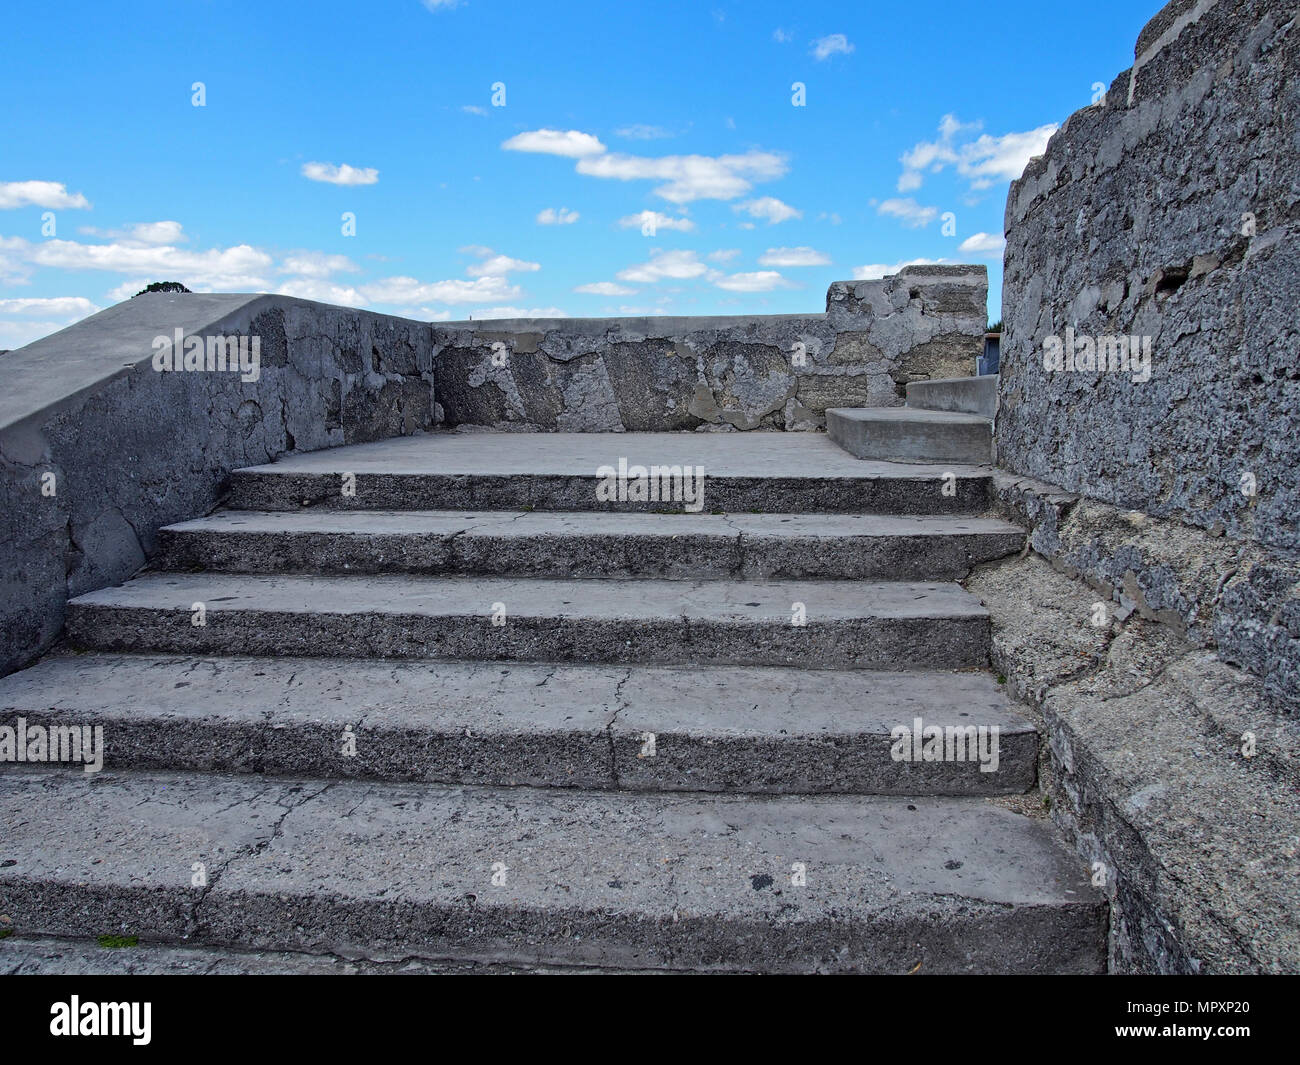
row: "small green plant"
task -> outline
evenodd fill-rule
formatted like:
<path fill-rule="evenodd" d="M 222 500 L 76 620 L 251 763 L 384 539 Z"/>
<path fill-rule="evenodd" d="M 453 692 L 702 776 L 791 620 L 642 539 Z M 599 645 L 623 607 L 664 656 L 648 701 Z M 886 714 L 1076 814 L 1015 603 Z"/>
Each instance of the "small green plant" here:
<path fill-rule="evenodd" d="M 7 938 L 12 935 L 14 930 L 11 928 L 0 928 L 0 940 Z"/>
<path fill-rule="evenodd" d="M 1045 809 L 1050 812 L 1052 805 L 1052 797 L 1049 795 L 1043 795 L 1043 805 Z"/>
<path fill-rule="evenodd" d="M 997 680 L 998 685 L 1006 685 L 1006 676 L 998 673 Z"/>
<path fill-rule="evenodd" d="M 107 949 L 115 949 L 133 947 L 138 946 L 138 937 L 133 935 L 117 935 L 108 934 L 97 937 L 97 941 L 100 946 Z"/>
<path fill-rule="evenodd" d="M 149 284 L 143 289 L 136 296 L 147 293 L 161 292 L 164 293 L 189 293 L 191 290 L 179 282 L 155 282 Z"/>

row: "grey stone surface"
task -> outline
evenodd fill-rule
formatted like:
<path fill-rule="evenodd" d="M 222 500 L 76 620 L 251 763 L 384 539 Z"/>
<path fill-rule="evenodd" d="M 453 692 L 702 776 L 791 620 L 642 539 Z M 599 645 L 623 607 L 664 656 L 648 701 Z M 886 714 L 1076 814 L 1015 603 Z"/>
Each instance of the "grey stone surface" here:
<path fill-rule="evenodd" d="M 1278 710 L 1300 710 L 1300 562 L 1281 556 L 1249 540 L 1209 534 L 1186 523 L 1113 507 L 1035 480 L 998 471 L 994 474 L 994 505 L 1007 518 L 1029 529 L 1029 545 L 1064 573 L 1086 580 L 1121 617 L 1133 612 L 1146 619 L 1166 623 L 1196 647 L 1215 648 L 1223 659 L 1262 678 L 1265 691 Z"/>
<path fill-rule="evenodd" d="M 911 408 L 970 413 L 992 420 L 996 417 L 998 398 L 998 375 L 994 373 L 981 376 L 915 381 L 908 384 L 906 390 L 906 405 Z"/>
<path fill-rule="evenodd" d="M 0 674 L 28 662 L 58 635 L 68 595 L 124 580 L 151 554 L 159 526 L 205 513 L 216 503 L 230 469 L 269 460 L 290 449 L 307 450 L 431 428 L 436 422 L 433 383 L 433 341 L 429 325 L 278 296 L 149 294 L 127 301 L 5 357 L 5 387 L 0 396 L 0 534 L 8 548 L 0 585 Z M 228 371 L 157 372 L 152 366 L 154 337 L 172 337 L 178 328 L 187 336 L 260 337 L 260 374 L 255 382 Z"/>
<path fill-rule="evenodd" d="M 1295 902 L 1300 873 L 1300 733 L 1294 717 L 1279 717 L 1261 682 L 1182 640 L 1171 627 L 1134 615 L 1093 624 L 1096 592 L 1032 556 L 1024 561 L 992 563 L 966 582 L 990 610 L 994 628 L 992 659 L 1013 695 L 1024 697 L 1041 716 L 1049 759 L 1041 771 L 1054 817 L 1095 872 L 1098 861 L 1112 907 L 1110 954 L 1112 971 L 1172 973 L 1300 973 L 1300 919 Z M 1248 735 L 1254 741 L 1253 756 L 1243 754 Z"/>
<path fill-rule="evenodd" d="M 829 288 L 826 314 L 729 317 L 513 320 L 436 323 L 438 388 L 447 426 L 471 424 L 516 430 L 617 431 L 809 429 L 823 425 L 825 408 L 850 404 L 899 405 L 908 380 L 968 373 L 981 349 L 986 316 L 987 274 L 983 266 L 905 267 L 899 274 L 874 281 L 836 282 Z"/>
<path fill-rule="evenodd" d="M 907 972 L 1097 972 L 1103 965 L 1104 902 L 1044 825 L 979 800 L 882 798 L 679 796 L 485 789 L 106 771 L 95 778 L 43 768 L 0 773 L 0 908 L 22 935 L 88 936 L 116 931 L 164 944 L 191 940 L 252 949 L 385 957 L 394 953 L 522 964 L 542 962 L 633 968 Z M 207 866 L 206 886 L 191 887 L 195 862 Z M 797 862 L 807 874 L 804 887 L 790 882 Z M 14 831 L 36 822 L 43 832 Z"/>
<path fill-rule="evenodd" d="M 834 672 L 782 668 L 586 666 L 549 663 L 401 662 L 275 658 L 78 655 L 53 657 L 0 681 L 0 724 L 102 724 L 107 767 L 228 772 L 469 784 L 644 790 L 966 795 L 1022 792 L 1035 784 L 1037 731 L 1012 710 L 1000 687 L 985 673 Z M 927 726 L 998 729 L 998 765 L 985 773 L 975 761 L 898 761 L 891 756 L 891 729 L 912 726 L 919 716 Z M 345 755 L 344 729 L 353 733 L 355 749 Z"/>
<path fill-rule="evenodd" d="M 832 408 L 827 412 L 828 434 L 832 440 L 858 459 L 899 462 L 980 464 L 992 461 L 992 426 L 988 419 L 972 414 L 904 407 L 885 409 L 859 408 Z"/>
<path fill-rule="evenodd" d="M 704 468 L 704 511 L 821 512 L 862 512 L 930 515 L 982 511 L 989 503 L 990 470 L 958 464 L 933 466 L 855 460 L 821 433 L 690 434 L 686 433 L 560 433 L 526 434 L 442 432 L 286 457 L 271 464 L 237 471 L 231 476 L 230 506 L 251 510 L 294 510 L 304 507 L 372 510 L 405 509 L 681 510 L 683 504 L 598 500 L 598 469 L 626 459 L 629 465 L 696 466 Z M 343 495 L 343 473 L 355 473 L 355 495 Z M 952 494 L 944 492 L 948 473 L 954 476 Z"/>
<path fill-rule="evenodd" d="M 173 975 L 229 976 L 292 975 L 520 975 L 608 974 L 623 971 L 600 968 L 529 965 L 525 966 L 440 959 L 402 957 L 380 960 L 339 955 L 147 944 L 129 948 L 104 948 L 96 940 L 40 936 L 13 936 L 0 940 L 0 975 L 86 976 Z"/>
<path fill-rule="evenodd" d="M 964 515 L 932 517 L 849 514 L 698 514 L 522 512 L 378 511 L 305 510 L 267 512 L 227 511 L 162 529 L 155 568 L 255 573 L 379 573 L 461 574 L 568 577 L 931 579 L 960 579 L 975 565 L 1021 550 L 1025 538 L 1023 529 L 1002 520 Z"/>
<path fill-rule="evenodd" d="M 758 664 L 854 669 L 954 669 L 983 667 L 987 660 L 987 616 L 976 601 L 955 584 L 920 582 L 821 581 L 571 580 L 378 576 L 354 577 L 146 574 L 118 587 L 90 592 L 68 603 L 67 633 L 74 646 L 105 650 L 151 650 L 202 653 L 596 662 Z M 195 603 L 206 606 L 205 625 L 192 624 Z M 797 604 L 804 604 L 805 624 L 796 624 Z M 500 603 L 505 624 L 492 624 Z"/>
<path fill-rule="evenodd" d="M 1153 19 L 1136 46 L 1134 66 L 1116 78 L 1101 103 L 1074 113 L 1010 189 L 1007 205 L 998 452 L 1007 468 L 1104 501 L 1289 552 L 1300 548 L 1300 366 L 1296 356 L 1300 334 L 1300 158 L 1300 30 L 1294 3 L 1277 0 L 1173 2 Z M 1071 327 L 1079 337 L 1137 336 L 1151 339 L 1151 377 L 1139 383 L 1131 372 L 1045 372 L 1044 343 Z M 1241 490 L 1245 474 L 1255 477 L 1256 495 Z"/>

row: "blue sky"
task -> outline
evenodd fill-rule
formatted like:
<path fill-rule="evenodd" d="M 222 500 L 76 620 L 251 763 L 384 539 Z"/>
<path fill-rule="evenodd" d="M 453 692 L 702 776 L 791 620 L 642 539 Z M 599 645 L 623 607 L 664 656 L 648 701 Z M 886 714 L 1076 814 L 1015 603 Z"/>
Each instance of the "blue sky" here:
<path fill-rule="evenodd" d="M 1007 184 L 1056 126 L 1131 63 L 1133 42 L 1159 0 L 1093 0 L 1084 7 L 1013 0 L 814 4 L 742 2 L 508 3 L 503 0 L 263 3 L 182 1 L 121 6 L 86 2 L 10 8 L 0 94 L 0 348 L 19 346 L 132 294 L 149 281 L 178 279 L 196 291 L 274 291 L 431 320 L 532 315 L 779 313 L 821 310 L 829 281 L 879 275 L 911 260 L 987 263 L 992 317 L 1000 316 L 1000 241 Z"/>

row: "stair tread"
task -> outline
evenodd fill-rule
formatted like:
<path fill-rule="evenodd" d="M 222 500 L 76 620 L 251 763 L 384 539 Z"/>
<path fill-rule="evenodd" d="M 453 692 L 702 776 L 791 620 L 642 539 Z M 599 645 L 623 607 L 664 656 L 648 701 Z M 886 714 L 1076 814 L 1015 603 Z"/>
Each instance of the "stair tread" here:
<path fill-rule="evenodd" d="M 164 531 L 187 534 L 227 532 L 393 534 L 456 536 L 485 535 L 530 538 L 540 535 L 599 534 L 613 536 L 688 535 L 694 536 L 814 538 L 820 540 L 848 537 L 911 537 L 973 535 L 1025 535 L 1022 527 L 998 518 L 965 515 L 793 514 L 690 514 L 602 511 L 583 512 L 478 510 L 344 511 L 305 508 L 298 511 L 226 510 L 168 526 Z"/>
<path fill-rule="evenodd" d="M 282 456 L 274 462 L 237 470 L 235 474 L 277 475 L 363 473 L 463 476 L 535 475 L 595 477 L 597 469 L 625 457 L 630 465 L 702 465 L 707 477 L 811 480 L 936 477 L 947 471 L 966 477 L 988 475 L 977 466 L 955 469 L 944 466 L 891 462 L 867 463 L 847 456 L 823 433 L 755 432 L 739 433 L 469 433 L 439 432 Z"/>
<path fill-rule="evenodd" d="M 145 573 L 122 585 L 89 592 L 70 600 L 70 607 L 94 607 L 190 610 L 194 602 L 204 602 L 209 616 L 227 611 L 248 610 L 319 614 L 358 614 L 450 616 L 488 616 L 494 602 L 507 603 L 507 616 L 534 618 L 695 618 L 706 621 L 790 619 L 793 601 L 806 603 L 809 621 L 860 618 L 987 617 L 980 601 L 953 582 L 926 582 L 775 580 L 733 581 L 596 578 L 575 580 L 491 577 L 426 577 L 385 574 L 346 576 Z"/>
<path fill-rule="evenodd" d="M 871 408 L 832 408 L 827 411 L 828 417 L 832 415 L 849 420 L 882 423 L 926 423 L 935 425 L 972 426 L 991 427 L 991 420 L 979 415 L 963 412 L 937 410 L 915 407 L 875 407 Z"/>
<path fill-rule="evenodd" d="M 76 936 L 118 927 L 153 938 L 289 949 L 440 950 L 454 943 L 459 953 L 688 967 L 728 962 L 734 967 L 903 969 L 929 961 L 928 970 L 1095 969 L 1104 962 L 1099 935 L 1104 899 L 1088 885 L 1080 864 L 1044 824 L 980 800 L 662 795 L 315 781 L 190 773 L 78 772 L 40 766 L 0 773 L 0 836 L 6 840 L 0 894 L 20 932 Z M 196 861 L 207 865 L 207 885 L 190 886 Z M 806 887 L 789 883 L 794 862 L 804 863 Z"/>
<path fill-rule="evenodd" d="M 519 662 L 403 661 L 215 656 L 85 654 L 50 657 L 24 671 L 0 679 L 0 713 L 61 714 L 69 720 L 85 718 L 221 720 L 271 726 L 310 722 L 380 728 L 471 729 L 480 734 L 603 729 L 615 721 L 632 730 L 743 737 L 884 733 L 921 715 L 927 723 L 996 726 L 1006 733 L 1033 733 L 1033 725 L 1016 711 L 989 673 L 960 671 L 872 672 L 761 666 L 630 666 Z"/>

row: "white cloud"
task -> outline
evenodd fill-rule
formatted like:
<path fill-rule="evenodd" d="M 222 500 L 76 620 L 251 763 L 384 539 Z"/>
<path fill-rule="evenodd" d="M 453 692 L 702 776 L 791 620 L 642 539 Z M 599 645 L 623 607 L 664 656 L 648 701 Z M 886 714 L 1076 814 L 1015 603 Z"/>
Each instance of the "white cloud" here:
<path fill-rule="evenodd" d="M 423 5 L 431 12 L 446 11 L 452 10 L 459 6 L 460 0 L 422 0 Z"/>
<path fill-rule="evenodd" d="M 622 228 L 643 228 L 649 223 L 653 223 L 653 232 L 662 229 L 690 232 L 696 229 L 695 223 L 688 218 L 679 218 L 650 210 L 646 210 L 636 214 L 625 216 L 619 219 L 618 225 Z"/>
<path fill-rule="evenodd" d="M 791 283 L 785 279 L 776 271 L 757 271 L 759 272 L 739 273 L 716 279 L 714 283 L 720 288 L 730 291 L 750 293 L 765 292 L 780 288 L 792 287 Z"/>
<path fill-rule="evenodd" d="M 783 155 L 754 149 L 742 154 L 713 157 L 697 155 L 652 158 L 619 153 L 591 155 L 579 160 L 576 170 L 584 175 L 617 180 L 659 180 L 665 182 L 652 190 L 660 197 L 674 203 L 685 203 L 700 199 L 731 200 L 750 191 L 755 181 L 773 180 L 787 173 L 788 165 Z"/>
<path fill-rule="evenodd" d="M 850 54 L 855 50 L 855 46 L 847 40 L 846 34 L 838 33 L 825 36 L 814 41 L 811 53 L 817 61 L 823 61 L 836 54 Z"/>
<path fill-rule="evenodd" d="M 147 275 L 156 280 L 179 280 L 189 287 L 231 291 L 266 290 L 266 275 L 273 263 L 272 257 L 262 250 L 246 245 L 196 251 L 167 246 L 150 246 L 121 242 L 94 244 L 58 239 L 32 243 L 17 238 L 6 242 L 3 250 L 17 252 L 16 257 L 33 266 L 70 270 L 103 270 L 137 277 Z"/>
<path fill-rule="evenodd" d="M 66 327 L 101 309 L 98 305 L 83 297 L 51 297 L 47 298 L 26 297 L 0 300 L 0 349 L 18 348 Z"/>
<path fill-rule="evenodd" d="M 78 319 L 97 312 L 102 308 L 85 297 L 52 297 L 48 298 L 26 297 L 0 299 L 0 315 L 40 315 Z"/>
<path fill-rule="evenodd" d="M 794 37 L 793 33 L 777 27 L 773 32 L 772 36 L 774 41 L 778 43 L 789 43 Z"/>
<path fill-rule="evenodd" d="M 999 235 L 981 232 L 973 235 L 960 243 L 958 250 L 963 253 L 985 253 L 1000 256 L 1005 247 L 1005 239 Z"/>
<path fill-rule="evenodd" d="M 481 261 L 466 268 L 467 276 L 480 278 L 491 277 L 502 277 L 512 272 L 533 272 L 540 269 L 539 263 L 516 259 L 509 256 L 495 253 L 491 249 L 478 246 L 471 246 L 460 250 L 481 257 Z"/>
<path fill-rule="evenodd" d="M 281 280 L 268 289 L 275 293 L 308 300 L 351 307 L 365 307 L 369 302 L 359 289 L 352 286 L 342 285 L 324 278 L 302 277 Z"/>
<path fill-rule="evenodd" d="M 54 209 L 88 209 L 92 204 L 80 193 L 70 194 L 63 183 L 47 181 L 21 181 L 17 182 L 0 182 L 0 209 L 6 209 L 36 206 Z"/>
<path fill-rule="evenodd" d="M 313 251 L 291 253 L 282 262 L 279 269 L 281 273 L 299 275 L 316 278 L 323 278 L 339 272 L 354 272 L 359 269 L 347 256 Z"/>
<path fill-rule="evenodd" d="M 926 226 L 936 218 L 939 212 L 936 207 L 919 205 L 913 198 L 896 198 L 883 201 L 877 208 L 879 214 L 895 217 L 899 219 L 909 228 L 918 228 Z"/>
<path fill-rule="evenodd" d="M 964 147 L 958 165 L 958 172 L 970 179 L 972 188 L 977 189 L 987 188 L 1000 181 L 1008 182 L 1019 178 L 1030 159 L 1044 152 L 1050 138 L 1059 127 L 1055 124 L 1048 124 L 1026 132 L 1010 133 L 997 137 L 982 135 L 973 143 Z"/>
<path fill-rule="evenodd" d="M 936 173 L 950 165 L 976 189 L 985 189 L 999 181 L 1009 181 L 1019 177 L 1030 158 L 1043 152 L 1049 139 L 1059 126 L 1052 123 L 1026 132 L 1014 132 L 995 137 L 985 134 L 959 144 L 960 137 L 981 130 L 982 122 L 963 123 L 949 113 L 940 122 L 938 140 L 919 142 L 901 157 L 903 172 L 898 181 L 898 191 L 913 191 L 921 186 L 924 172 Z"/>
<path fill-rule="evenodd" d="M 310 180 L 344 186 L 375 185 L 379 179 L 379 171 L 374 168 L 357 168 L 347 164 L 336 165 L 322 162 L 306 162 L 301 169 L 301 174 Z"/>
<path fill-rule="evenodd" d="M 499 306 L 486 309 L 477 315 L 477 319 L 546 318 L 564 318 L 569 316 L 561 309 L 556 307 L 530 308 L 523 308 L 512 306 Z"/>
<path fill-rule="evenodd" d="M 518 134 L 503 142 L 502 148 L 506 150 L 557 155 L 574 158 L 603 154 L 606 148 L 595 136 L 574 130 L 564 131 L 542 129 Z"/>
<path fill-rule="evenodd" d="M 470 281 L 454 280 L 423 282 L 411 277 L 400 276 L 382 279 L 359 286 L 359 293 L 365 300 L 375 303 L 408 306 L 426 304 L 488 303 L 519 298 L 522 289 L 499 276 L 482 276 Z"/>
<path fill-rule="evenodd" d="M 470 105 L 461 105 L 461 112 L 472 114 L 479 116 L 487 116 L 489 112 L 483 106 L 468 104 Z"/>
<path fill-rule="evenodd" d="M 580 217 L 579 212 L 570 210 L 564 206 L 559 208 L 544 208 L 536 217 L 537 224 L 546 225 L 565 225 L 575 223 Z"/>
<path fill-rule="evenodd" d="M 739 249 L 720 249 L 710 253 L 706 256 L 710 261 L 719 262 L 727 262 L 739 255 L 740 253 Z"/>
<path fill-rule="evenodd" d="M 616 129 L 615 134 L 623 139 L 648 140 L 669 138 L 675 136 L 672 132 L 662 127 L 643 124 L 636 124 Z"/>
<path fill-rule="evenodd" d="M 946 258 L 932 259 L 924 258 L 916 258 L 891 264 L 869 264 L 853 267 L 852 278 L 859 280 L 873 280 L 896 274 L 904 267 L 916 265 L 952 265 L 957 261 Z"/>
<path fill-rule="evenodd" d="M 188 239 L 184 233 L 181 223 L 174 221 L 159 221 L 148 223 L 139 223 L 117 229 L 101 230 L 94 227 L 80 227 L 79 231 L 84 234 L 99 236 L 112 239 L 119 239 L 128 243 L 151 245 L 161 245 L 182 243 Z"/>
<path fill-rule="evenodd" d="M 696 252 L 685 250 L 655 251 L 648 262 L 630 267 L 616 274 L 618 280 L 640 283 L 654 283 L 665 279 L 688 280 L 703 276 L 709 272 L 709 268 L 698 259 Z"/>
<path fill-rule="evenodd" d="M 607 296 L 620 296 L 635 295 L 637 290 L 619 285 L 613 282 L 598 282 L 582 285 L 577 287 L 573 290 L 578 293 Z"/>
<path fill-rule="evenodd" d="M 759 198 L 734 205 L 733 210 L 747 212 L 751 217 L 763 219 L 770 224 L 775 224 L 794 218 L 802 218 L 802 212 L 786 204 L 773 196 Z"/>
<path fill-rule="evenodd" d="M 832 261 L 826 254 L 807 246 L 789 247 L 769 248 L 758 260 L 758 265 L 777 267 L 804 267 L 829 265 Z"/>

